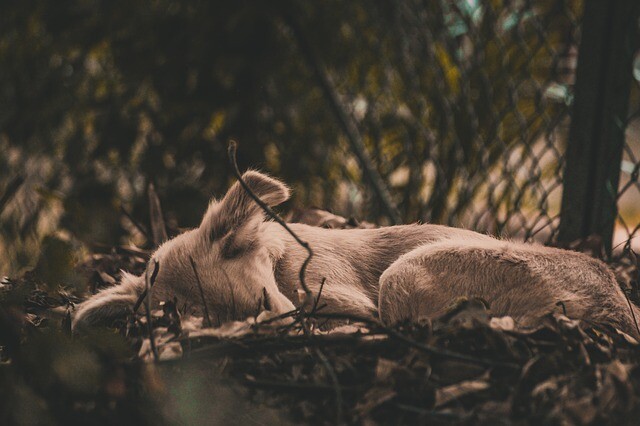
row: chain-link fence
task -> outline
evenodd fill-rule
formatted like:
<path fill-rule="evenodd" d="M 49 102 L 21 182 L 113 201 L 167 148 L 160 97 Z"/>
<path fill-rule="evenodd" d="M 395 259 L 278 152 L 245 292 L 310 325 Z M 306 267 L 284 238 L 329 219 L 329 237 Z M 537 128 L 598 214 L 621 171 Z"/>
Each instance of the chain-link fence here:
<path fill-rule="evenodd" d="M 625 129 L 625 142 L 621 167 L 621 179 L 618 194 L 618 215 L 613 244 L 615 248 L 624 246 L 636 249 L 640 246 L 640 241 L 636 239 L 640 234 L 640 182 L 639 178 L 640 172 L 640 54 L 635 54 L 633 69 L 633 80 L 628 118 L 622 122 Z"/>
<path fill-rule="evenodd" d="M 626 242 L 637 233 L 640 211 L 639 156 L 638 68 L 631 98 L 632 114 L 622 119 L 615 118 L 606 93 L 620 91 L 620 86 L 608 87 L 610 75 L 596 75 L 597 89 L 584 89 L 593 81 L 590 68 L 610 58 L 588 49 L 622 51 L 615 66 L 625 66 L 623 75 L 631 82 L 630 67 L 626 67 L 634 10 L 632 1 L 612 12 L 605 3 L 590 2 L 558 0 L 506 1 L 477 0 L 430 2 L 407 0 L 388 8 L 378 5 L 356 20 L 350 30 L 362 33 L 359 49 L 388 60 L 381 73 L 358 68 L 330 71 L 337 83 L 332 88 L 330 79 L 322 76 L 323 64 L 309 60 L 339 114 L 341 103 L 353 123 L 344 125 L 351 152 L 358 151 L 359 139 L 366 152 L 356 155 L 364 175 L 375 187 L 376 173 L 389 186 L 391 198 L 378 191 L 378 198 L 391 218 L 395 208 L 405 221 L 420 220 L 469 227 L 482 231 L 547 242 L 562 239 L 565 243 L 596 233 L 608 237 L 607 225 L 591 210 L 615 208 L 615 197 L 609 196 L 609 206 L 588 201 L 592 195 L 588 185 L 616 185 L 620 166 L 602 177 L 598 161 L 615 161 L 616 153 L 600 154 L 599 147 L 589 154 L 593 173 L 569 168 L 573 176 L 565 177 L 566 153 L 582 150 L 585 129 L 572 129 L 572 112 L 589 110 L 591 131 L 605 134 L 612 120 L 627 131 L 619 192 L 608 190 L 620 198 L 620 214 L 614 243 Z M 340 71 L 360 75 L 359 84 L 339 82 Z M 584 33 L 590 33 L 584 62 L 578 58 L 578 50 Z M 576 96 L 576 70 L 582 65 L 583 94 Z M 596 224 L 588 227 L 577 223 L 582 216 Z M 604 137 L 592 143 L 616 145 Z M 563 183 L 572 185 L 563 201 Z M 576 190 L 586 198 L 575 203 Z M 611 37 L 612 25 L 623 28 Z M 582 126 L 586 116 L 583 112 L 576 126 Z M 592 48 L 592 40 L 600 38 L 602 43 Z M 584 10 L 591 10 L 589 19 L 583 19 Z M 306 51 L 310 47 L 303 41 L 301 47 Z M 558 236 L 564 222 L 565 234 Z M 393 56 L 384 53 L 393 49 Z"/>
<path fill-rule="evenodd" d="M 359 137 L 371 155 L 371 159 L 358 157 L 362 169 L 380 173 L 382 180 L 388 182 L 393 199 L 380 198 L 389 211 L 396 207 L 405 221 L 420 220 L 469 227 L 487 232 L 547 241 L 556 237 L 559 221 L 564 148 L 567 139 L 573 80 L 582 4 L 574 1 L 456 1 L 426 2 L 407 0 L 390 7 L 378 5 L 369 9 L 367 15 L 353 21 L 351 30 L 361 33 L 359 50 L 387 60 L 381 73 L 362 68 L 333 71 L 340 99 L 334 102 L 350 107 L 349 115 L 361 134 L 347 134 L 353 148 Z M 359 84 L 341 83 L 337 77 L 341 72 L 360 75 Z M 303 42 L 301 51 L 309 51 L 309 46 Z M 313 68 L 323 68 L 310 58 Z M 332 87 L 325 88 L 330 100 Z"/>
<path fill-rule="evenodd" d="M 121 218 L 120 205 L 139 218 L 145 213 L 144 189 L 154 180 L 173 226 L 195 226 L 210 195 L 224 193 L 231 177 L 224 152 L 229 138 L 238 139 L 240 167 L 260 167 L 294 185 L 296 207 L 312 205 L 331 208 L 338 214 L 389 223 L 424 221 L 460 226 L 518 238 L 566 243 L 597 233 L 614 245 L 637 241 L 640 206 L 640 89 L 640 59 L 632 68 L 638 0 L 441 0 L 274 2 L 199 3 L 183 7 L 169 0 L 143 6 L 129 2 L 113 8 L 109 2 L 79 11 L 74 2 L 38 2 L 38 9 L 17 3 L 5 14 L 0 39 L 0 98 L 7 107 L 0 109 L 0 187 L 7 195 L 16 174 L 27 179 L 12 203 L 0 211 L 0 250 L 10 253 L 0 268 L 29 265 L 42 237 L 63 228 L 82 241 L 112 244 L 130 239 L 131 223 Z M 16 24 L 29 21 L 28 32 Z"/>
<path fill-rule="evenodd" d="M 565 154 L 566 162 L 563 195 L 562 218 L 559 235 L 564 242 L 593 235 L 601 236 L 603 245 L 608 250 L 621 247 L 631 248 L 638 221 L 638 191 L 637 154 L 640 144 L 636 121 L 638 108 L 637 71 L 631 72 L 638 65 L 634 58 L 639 45 L 638 18 L 640 11 L 640 4 L 634 1 L 602 2 L 586 0 L 581 27 L 582 32 L 568 146 Z"/>

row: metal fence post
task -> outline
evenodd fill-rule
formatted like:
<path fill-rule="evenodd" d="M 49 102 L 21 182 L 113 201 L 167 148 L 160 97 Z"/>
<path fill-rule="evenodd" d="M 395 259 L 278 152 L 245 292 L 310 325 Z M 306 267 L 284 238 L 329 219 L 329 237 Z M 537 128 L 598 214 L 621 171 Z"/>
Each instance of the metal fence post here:
<path fill-rule="evenodd" d="M 601 236 L 606 250 L 610 254 L 615 221 L 617 216 L 617 198 L 621 159 L 625 140 L 625 128 L 632 75 L 631 67 L 638 36 L 638 21 L 640 0 L 617 0 L 613 1 L 585 0 L 576 78 L 575 93 L 568 143 L 565 155 L 566 165 L 563 181 L 563 192 L 561 210 L 561 220 L 558 238 L 560 242 L 569 242 L 595 234 Z"/>

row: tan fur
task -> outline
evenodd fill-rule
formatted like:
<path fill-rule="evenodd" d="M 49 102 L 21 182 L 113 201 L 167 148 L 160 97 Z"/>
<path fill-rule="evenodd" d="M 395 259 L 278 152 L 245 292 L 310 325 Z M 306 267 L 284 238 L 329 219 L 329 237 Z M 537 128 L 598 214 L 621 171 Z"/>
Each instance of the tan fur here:
<path fill-rule="evenodd" d="M 579 253 L 537 245 L 505 241 L 467 230 L 436 225 L 408 225 L 368 229 L 326 229 L 300 224 L 289 224 L 295 233 L 312 247 L 314 255 L 307 269 L 306 282 L 317 295 L 322 281 L 327 280 L 321 297 L 327 311 L 376 317 L 389 324 L 400 321 L 440 315 L 459 297 L 478 297 L 487 301 L 496 315 L 511 315 L 521 325 L 533 325 L 544 315 L 553 311 L 562 312 L 561 301 L 570 317 L 611 324 L 632 335 L 638 336 L 629 306 L 613 275 L 602 262 Z M 199 228 L 188 231 L 164 244 L 151 257 L 160 264 L 159 272 L 151 294 L 152 304 L 175 298 L 195 314 L 202 314 L 202 301 L 189 257 L 195 261 L 207 304 L 214 323 L 255 315 L 261 308 L 261 301 L 265 291 L 272 311 L 282 313 L 292 310 L 298 302 L 299 279 L 298 274 L 307 253 L 279 224 L 265 220 L 263 213 L 236 182 L 221 201 L 212 201 Z M 101 292 L 79 306 L 74 319 L 74 328 L 109 320 L 130 310 L 144 288 L 144 278 L 124 275 L 120 285 Z M 285 201 L 289 195 L 287 187 L 279 181 L 251 170 L 243 178 L 256 194 L 271 206 Z M 633 306 L 636 317 L 640 318 L 640 311 Z"/>

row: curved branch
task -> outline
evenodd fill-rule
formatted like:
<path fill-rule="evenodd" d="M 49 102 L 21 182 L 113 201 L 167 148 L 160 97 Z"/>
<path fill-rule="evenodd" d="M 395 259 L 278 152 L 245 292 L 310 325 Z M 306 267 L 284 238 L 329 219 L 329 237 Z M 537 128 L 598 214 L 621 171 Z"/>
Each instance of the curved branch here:
<path fill-rule="evenodd" d="M 252 191 L 243 179 L 239 170 L 236 159 L 237 143 L 232 140 L 228 146 L 228 153 L 229 161 L 232 167 L 232 171 L 240 184 L 247 193 L 266 214 L 279 224 L 294 238 L 296 242 L 306 250 L 308 254 L 299 271 L 299 277 L 302 289 L 305 293 L 305 300 L 303 304 L 303 308 L 313 304 L 313 295 L 306 283 L 305 276 L 307 267 L 313 255 L 313 251 L 307 242 L 300 239 L 280 217 L 265 203 Z"/>
<path fill-rule="evenodd" d="M 357 126 L 342 104 L 330 75 L 326 71 L 326 69 L 294 19 L 283 13 L 283 18 L 286 24 L 290 29 L 307 64 L 313 71 L 324 94 L 349 141 L 353 151 L 356 155 L 365 176 L 366 176 L 384 209 L 386 215 L 394 225 L 401 222 L 401 218 L 384 181 L 374 166 L 365 146 Z"/>

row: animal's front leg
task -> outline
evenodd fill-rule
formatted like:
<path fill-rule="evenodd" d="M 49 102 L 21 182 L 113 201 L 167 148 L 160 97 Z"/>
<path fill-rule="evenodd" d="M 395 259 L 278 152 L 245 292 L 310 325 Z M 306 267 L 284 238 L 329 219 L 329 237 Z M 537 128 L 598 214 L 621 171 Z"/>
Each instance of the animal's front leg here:
<path fill-rule="evenodd" d="M 101 291 L 78 306 L 77 305 L 72 324 L 72 330 L 78 331 L 85 327 L 100 325 L 110 325 L 114 320 L 125 317 L 132 312 L 132 309 L 143 291 L 144 287 L 144 278 L 131 275 L 123 272 L 121 283 Z"/>

